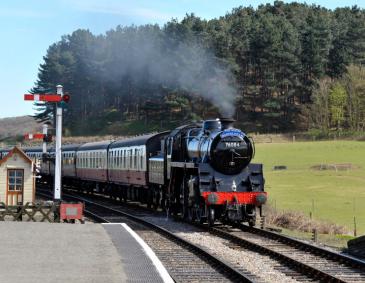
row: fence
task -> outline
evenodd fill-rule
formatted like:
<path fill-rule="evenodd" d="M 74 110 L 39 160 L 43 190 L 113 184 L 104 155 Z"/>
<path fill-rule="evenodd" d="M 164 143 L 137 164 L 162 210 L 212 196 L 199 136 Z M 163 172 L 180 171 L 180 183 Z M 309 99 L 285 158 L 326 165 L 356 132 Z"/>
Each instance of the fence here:
<path fill-rule="evenodd" d="M 34 203 L 27 202 L 25 205 L 7 205 L 0 201 L 0 221 L 22 221 L 45 222 L 60 222 L 59 211 L 59 205 L 52 202 Z"/>

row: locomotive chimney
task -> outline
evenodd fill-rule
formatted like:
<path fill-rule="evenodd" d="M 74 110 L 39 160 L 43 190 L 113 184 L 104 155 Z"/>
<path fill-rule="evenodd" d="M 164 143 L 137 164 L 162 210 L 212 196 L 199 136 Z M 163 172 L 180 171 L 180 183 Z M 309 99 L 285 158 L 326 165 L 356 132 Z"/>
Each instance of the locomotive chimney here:
<path fill-rule="evenodd" d="M 222 127 L 222 130 L 229 129 L 233 128 L 233 123 L 236 121 L 232 118 L 227 117 L 224 117 L 220 118 L 220 119 Z"/>

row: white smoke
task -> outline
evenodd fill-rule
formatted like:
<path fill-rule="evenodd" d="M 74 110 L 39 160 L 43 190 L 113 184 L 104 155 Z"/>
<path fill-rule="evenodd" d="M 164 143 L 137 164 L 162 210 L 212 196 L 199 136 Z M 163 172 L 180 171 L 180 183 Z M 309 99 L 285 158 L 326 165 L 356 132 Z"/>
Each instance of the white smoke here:
<path fill-rule="evenodd" d="M 236 90 L 234 86 L 231 72 L 210 52 L 195 44 L 177 43 L 168 43 L 164 40 L 157 41 L 155 37 L 150 36 L 147 32 L 144 36 L 139 33 L 139 37 L 131 39 L 130 46 L 124 41 L 128 41 L 128 36 L 122 41 L 120 46 L 113 46 L 111 60 L 106 64 L 106 68 L 102 74 L 93 74 L 98 76 L 102 76 L 105 82 L 120 82 L 123 77 L 128 75 L 136 80 L 143 78 L 151 82 L 163 85 L 169 88 L 175 89 L 179 88 L 195 95 L 198 95 L 215 105 L 222 115 L 227 116 L 232 116 L 235 110 L 234 103 L 235 105 Z"/>

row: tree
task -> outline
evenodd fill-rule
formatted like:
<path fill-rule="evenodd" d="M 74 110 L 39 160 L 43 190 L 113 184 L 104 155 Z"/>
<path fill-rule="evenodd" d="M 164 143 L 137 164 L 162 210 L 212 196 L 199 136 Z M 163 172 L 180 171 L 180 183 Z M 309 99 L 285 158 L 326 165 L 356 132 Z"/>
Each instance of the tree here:
<path fill-rule="evenodd" d="M 332 87 L 329 93 L 329 105 L 331 121 L 331 125 L 336 127 L 337 131 L 341 128 L 342 124 L 345 120 L 345 108 L 347 100 L 347 94 L 345 89 L 340 83 L 336 82 Z"/>
<path fill-rule="evenodd" d="M 365 127 L 365 68 L 353 65 L 349 65 L 347 73 L 344 77 L 343 80 L 346 90 L 348 94 L 347 101 L 347 116 L 348 120 L 349 128 L 354 131 L 364 131 Z"/>

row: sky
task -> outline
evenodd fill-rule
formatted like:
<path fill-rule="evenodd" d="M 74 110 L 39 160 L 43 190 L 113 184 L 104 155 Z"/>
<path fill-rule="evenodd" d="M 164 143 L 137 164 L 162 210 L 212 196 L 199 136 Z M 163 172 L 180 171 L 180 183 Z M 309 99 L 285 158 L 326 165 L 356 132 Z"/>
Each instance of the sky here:
<path fill-rule="evenodd" d="M 23 94 L 28 92 L 33 87 L 37 77 L 39 65 L 42 63 L 48 47 L 52 44 L 60 40 L 62 35 L 69 34 L 78 28 L 88 29 L 95 34 L 103 33 L 119 25 L 123 25 L 156 23 L 162 26 L 166 22 L 173 18 L 182 19 L 186 13 L 193 13 L 198 16 L 206 19 L 210 19 L 222 16 L 237 6 L 251 6 L 256 7 L 261 4 L 272 3 L 274 1 L 222 0 L 1 0 L 0 6 L 0 118 L 34 114 L 32 103 L 23 101 Z M 340 7 L 357 5 L 365 9 L 365 0 L 310 0 L 308 1 L 296 1 L 320 5 L 332 9 Z"/>

